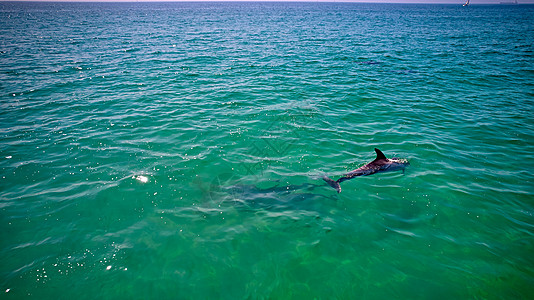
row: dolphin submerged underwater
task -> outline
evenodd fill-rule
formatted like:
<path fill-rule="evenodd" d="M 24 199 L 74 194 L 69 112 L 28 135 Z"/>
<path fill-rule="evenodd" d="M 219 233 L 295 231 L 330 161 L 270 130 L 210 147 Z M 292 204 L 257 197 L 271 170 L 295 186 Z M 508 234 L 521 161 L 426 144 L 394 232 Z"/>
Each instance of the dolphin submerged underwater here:
<path fill-rule="evenodd" d="M 409 165 L 409 163 L 406 159 L 402 159 L 394 157 L 389 159 L 378 149 L 374 148 L 377 155 L 376 159 L 369 163 L 361 167 L 346 174 L 342 177 L 335 181 L 326 176 L 323 176 L 323 180 L 329 184 L 332 187 L 339 193 L 341 192 L 341 188 L 340 183 L 344 181 L 349 180 L 355 177 L 371 175 L 377 173 L 393 171 L 401 170 L 404 172 L 405 167 Z"/>

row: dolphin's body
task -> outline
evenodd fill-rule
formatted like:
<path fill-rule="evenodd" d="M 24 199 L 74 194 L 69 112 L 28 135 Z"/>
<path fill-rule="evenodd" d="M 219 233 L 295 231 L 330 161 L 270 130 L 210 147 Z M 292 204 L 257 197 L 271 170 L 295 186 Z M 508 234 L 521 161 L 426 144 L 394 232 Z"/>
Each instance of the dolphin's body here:
<path fill-rule="evenodd" d="M 361 167 L 346 174 L 342 177 L 335 181 L 331 179 L 326 176 L 323 177 L 323 180 L 328 183 L 331 187 L 335 188 L 338 193 L 342 192 L 341 191 L 340 183 L 358 176 L 364 176 L 371 175 L 376 173 L 403 170 L 404 172 L 404 168 L 410 164 L 407 160 L 394 157 L 390 159 L 386 158 L 385 156 L 379 149 L 375 148 L 375 151 L 377 155 L 376 159 L 369 163 Z"/>

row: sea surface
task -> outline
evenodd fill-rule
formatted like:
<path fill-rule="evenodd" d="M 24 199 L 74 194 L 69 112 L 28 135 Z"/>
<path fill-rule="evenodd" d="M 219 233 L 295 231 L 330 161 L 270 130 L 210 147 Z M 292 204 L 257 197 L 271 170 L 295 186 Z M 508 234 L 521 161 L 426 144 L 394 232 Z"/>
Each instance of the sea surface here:
<path fill-rule="evenodd" d="M 0 299 L 534 299 L 534 6 L 424 5 L 324 3 L 26 3 L 0 2 Z M 336 178 L 376 158 L 374 148 L 411 161 L 405 172 L 382 173 L 343 182 L 339 195 L 320 178 L 325 175 Z"/>

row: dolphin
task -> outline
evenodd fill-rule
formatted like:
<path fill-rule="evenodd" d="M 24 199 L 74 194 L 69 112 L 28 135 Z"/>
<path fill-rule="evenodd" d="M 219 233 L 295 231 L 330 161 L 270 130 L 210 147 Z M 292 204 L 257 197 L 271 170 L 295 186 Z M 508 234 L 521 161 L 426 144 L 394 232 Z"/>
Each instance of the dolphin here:
<path fill-rule="evenodd" d="M 358 176 L 364 176 L 371 175 L 376 173 L 394 171 L 401 170 L 404 172 L 405 167 L 409 165 L 409 163 L 406 159 L 402 159 L 394 157 L 389 159 L 378 149 L 374 148 L 377 155 L 376 159 L 369 163 L 361 167 L 346 174 L 342 177 L 335 181 L 331 179 L 326 176 L 323 176 L 323 180 L 329 184 L 332 187 L 339 193 L 341 192 L 341 188 L 340 183 Z"/>

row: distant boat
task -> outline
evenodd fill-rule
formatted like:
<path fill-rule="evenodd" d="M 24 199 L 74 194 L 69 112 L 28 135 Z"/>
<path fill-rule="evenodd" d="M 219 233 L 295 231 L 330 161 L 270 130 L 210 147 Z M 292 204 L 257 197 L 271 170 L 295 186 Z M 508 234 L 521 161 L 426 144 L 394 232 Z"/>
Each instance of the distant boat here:
<path fill-rule="evenodd" d="M 513 1 L 500 2 L 501 5 L 516 5 L 518 4 L 517 0 Z"/>
<path fill-rule="evenodd" d="M 464 7 L 469 5 L 470 4 L 470 0 L 467 0 L 463 5 Z"/>

